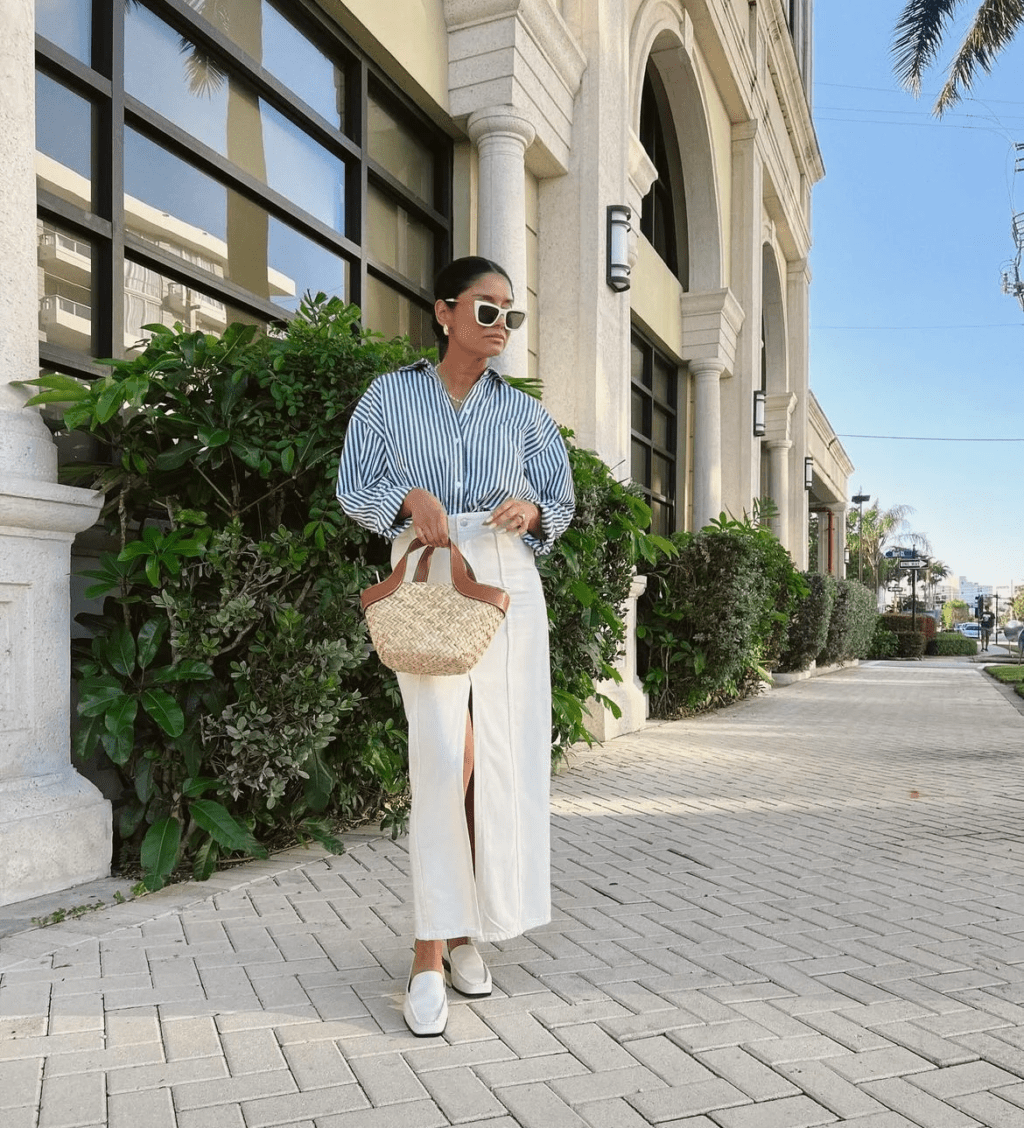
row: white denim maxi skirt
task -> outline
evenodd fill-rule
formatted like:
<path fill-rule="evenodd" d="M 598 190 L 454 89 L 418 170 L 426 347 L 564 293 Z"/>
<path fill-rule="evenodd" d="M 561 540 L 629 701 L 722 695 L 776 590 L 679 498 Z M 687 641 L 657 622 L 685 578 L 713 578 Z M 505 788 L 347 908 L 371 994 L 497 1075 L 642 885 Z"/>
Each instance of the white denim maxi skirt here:
<path fill-rule="evenodd" d="M 533 551 L 518 536 L 485 526 L 486 512 L 449 516 L 449 531 L 481 583 L 503 587 L 510 595 L 510 607 L 487 651 L 469 674 L 452 676 L 398 675 L 409 726 L 409 758 L 411 787 L 410 852 L 416 939 L 434 940 L 467 936 L 489 941 L 511 938 L 550 920 L 550 789 L 551 699 L 547 612 Z M 464 810 L 463 769 L 466 717 L 471 695 L 474 738 L 474 790 L 475 874 Z M 432 558 L 428 582 L 450 582 L 450 554 L 438 548 Z M 415 536 L 410 528 L 394 541 L 391 563 L 395 566 Z M 410 561 L 407 576 L 414 569 L 417 552 Z"/>

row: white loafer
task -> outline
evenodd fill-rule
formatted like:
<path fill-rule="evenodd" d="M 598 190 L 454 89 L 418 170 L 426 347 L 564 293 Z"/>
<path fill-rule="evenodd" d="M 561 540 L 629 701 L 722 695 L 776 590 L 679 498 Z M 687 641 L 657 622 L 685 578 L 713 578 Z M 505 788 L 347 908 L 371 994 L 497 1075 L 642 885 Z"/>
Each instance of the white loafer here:
<path fill-rule="evenodd" d="M 450 949 L 445 943 L 445 951 L 442 962 L 445 972 L 445 979 L 457 992 L 468 997 L 488 997 L 492 991 L 492 979 L 491 974 L 471 940 L 470 941 Z"/>
<path fill-rule="evenodd" d="M 444 977 L 440 971 L 424 971 L 409 979 L 403 1009 L 403 1013 L 406 1023 L 413 1034 L 419 1037 L 435 1036 L 444 1032 L 448 1015 L 448 1008 Z"/>

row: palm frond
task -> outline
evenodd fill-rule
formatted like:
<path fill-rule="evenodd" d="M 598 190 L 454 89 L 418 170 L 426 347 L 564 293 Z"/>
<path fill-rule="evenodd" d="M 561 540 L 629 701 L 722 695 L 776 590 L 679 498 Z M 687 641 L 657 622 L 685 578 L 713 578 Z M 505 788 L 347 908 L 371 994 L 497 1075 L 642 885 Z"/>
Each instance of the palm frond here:
<path fill-rule="evenodd" d="M 977 12 L 973 23 L 951 64 L 948 76 L 934 107 L 935 113 L 940 116 L 947 109 L 959 102 L 964 92 L 971 88 L 978 68 L 987 73 L 991 71 L 997 56 L 1024 26 L 1024 0 L 983 0 Z"/>
<path fill-rule="evenodd" d="M 962 0 L 908 0 L 895 26 L 892 49 L 894 72 L 900 84 L 916 96 L 920 95 L 923 72 L 935 63 L 945 29 Z"/>

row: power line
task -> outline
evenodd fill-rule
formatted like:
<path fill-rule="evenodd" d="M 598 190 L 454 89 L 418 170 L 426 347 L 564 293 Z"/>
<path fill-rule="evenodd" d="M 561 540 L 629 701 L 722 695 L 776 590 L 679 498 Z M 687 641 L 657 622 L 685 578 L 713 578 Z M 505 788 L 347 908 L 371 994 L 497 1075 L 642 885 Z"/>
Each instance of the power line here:
<path fill-rule="evenodd" d="M 844 325 L 812 324 L 812 331 L 820 329 L 837 330 L 891 330 L 895 331 L 912 330 L 924 330 L 928 331 L 945 330 L 986 329 L 1007 327 L 1024 328 L 1024 322 L 1015 322 L 1011 323 L 999 323 L 920 325 Z"/>
<path fill-rule="evenodd" d="M 876 435 L 837 433 L 840 438 L 874 439 L 890 441 L 957 442 L 1019 443 L 1024 441 L 1024 436 L 1003 438 L 979 437 L 920 436 L 890 435 Z"/>

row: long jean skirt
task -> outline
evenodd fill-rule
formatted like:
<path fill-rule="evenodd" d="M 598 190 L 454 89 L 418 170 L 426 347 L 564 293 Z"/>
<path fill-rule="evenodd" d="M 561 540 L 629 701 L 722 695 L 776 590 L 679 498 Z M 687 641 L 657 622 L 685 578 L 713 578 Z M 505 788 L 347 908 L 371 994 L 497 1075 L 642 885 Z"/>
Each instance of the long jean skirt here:
<path fill-rule="evenodd" d="M 468 936 L 490 941 L 510 938 L 550 920 L 550 788 L 551 698 L 547 613 L 533 552 L 518 536 L 485 526 L 486 513 L 451 515 L 449 533 L 473 568 L 478 581 L 504 588 L 510 595 L 510 608 L 484 656 L 468 674 L 455 676 L 397 675 L 408 721 L 411 793 L 410 850 L 416 939 L 431 940 Z M 464 811 L 463 764 L 467 709 L 471 709 L 474 738 L 474 799 L 475 871 Z M 449 553 L 437 549 L 432 558 L 428 582 L 451 582 Z M 396 565 L 414 537 L 411 528 L 394 541 L 392 563 Z"/>

